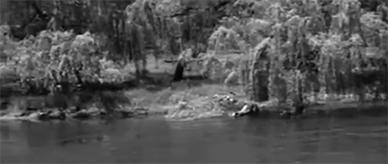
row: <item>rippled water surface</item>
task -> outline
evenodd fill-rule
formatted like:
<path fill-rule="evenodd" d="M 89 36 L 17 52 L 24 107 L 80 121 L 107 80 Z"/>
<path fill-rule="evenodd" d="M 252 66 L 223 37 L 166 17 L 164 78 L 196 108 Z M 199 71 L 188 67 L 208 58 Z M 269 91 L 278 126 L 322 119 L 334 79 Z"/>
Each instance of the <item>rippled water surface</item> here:
<path fill-rule="evenodd" d="M 1 163 L 21 162 L 26 163 L 68 163 L 72 162 L 83 163 L 89 162 L 106 163 L 163 162 L 251 162 L 274 163 L 284 162 L 301 163 L 333 163 L 387 163 L 388 122 L 386 114 L 379 116 L 361 116 L 350 118 L 322 118 L 291 120 L 243 118 L 239 119 L 223 118 L 182 122 L 172 122 L 157 118 L 143 119 L 133 119 L 114 121 L 78 121 L 56 122 L 39 122 L 5 121 L 0 122 L 1 140 Z"/>

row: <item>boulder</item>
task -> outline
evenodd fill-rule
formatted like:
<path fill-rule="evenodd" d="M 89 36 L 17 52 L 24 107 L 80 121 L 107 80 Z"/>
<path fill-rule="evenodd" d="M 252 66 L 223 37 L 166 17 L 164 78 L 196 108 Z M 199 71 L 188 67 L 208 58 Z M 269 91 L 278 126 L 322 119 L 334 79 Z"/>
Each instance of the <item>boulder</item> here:
<path fill-rule="evenodd" d="M 248 104 L 244 105 L 242 109 L 240 111 L 236 112 L 235 112 L 231 115 L 235 117 L 247 116 L 251 116 L 259 114 L 260 111 L 258 106 L 255 104 Z"/>
<path fill-rule="evenodd" d="M 129 118 L 133 116 L 133 112 L 129 111 L 121 110 L 117 112 L 119 113 L 121 118 Z"/>
<path fill-rule="evenodd" d="M 26 111 L 21 113 L 17 116 L 20 117 L 27 117 L 31 115 L 33 113 L 30 111 Z"/>
<path fill-rule="evenodd" d="M 243 107 L 245 103 L 243 101 L 239 100 L 232 95 L 214 95 L 213 97 L 217 103 L 220 108 L 225 111 L 235 111 L 239 110 Z"/>
<path fill-rule="evenodd" d="M 134 115 L 140 116 L 144 116 L 148 115 L 148 113 L 149 109 L 147 108 L 141 107 L 137 107 L 133 109 Z"/>
<path fill-rule="evenodd" d="M 148 115 L 148 110 L 147 108 L 139 107 L 134 107 L 136 108 L 128 109 L 130 108 L 126 109 L 125 108 L 123 109 L 118 109 L 115 111 L 115 115 L 121 118 L 127 118 L 139 116 L 144 116 Z"/>
<path fill-rule="evenodd" d="M 100 110 L 99 108 L 95 107 L 91 107 L 87 109 L 77 110 L 73 109 L 73 113 L 70 114 L 71 117 L 77 119 L 88 119 L 100 116 L 106 116 L 111 113 L 104 110 Z"/>
<path fill-rule="evenodd" d="M 66 119 L 66 115 L 63 111 L 57 110 L 53 110 L 55 111 L 52 111 L 48 113 L 48 118 L 53 120 L 55 119 L 62 120 Z"/>
<path fill-rule="evenodd" d="M 36 112 L 32 113 L 37 115 L 37 119 L 43 121 L 49 120 L 49 113 L 47 112 Z M 32 115 L 31 113 L 30 117 Z"/>
<path fill-rule="evenodd" d="M 75 113 L 72 114 L 71 117 L 77 119 L 87 119 L 91 118 L 91 113 L 86 111 L 87 110 L 82 110 L 80 111 L 79 111 Z"/>

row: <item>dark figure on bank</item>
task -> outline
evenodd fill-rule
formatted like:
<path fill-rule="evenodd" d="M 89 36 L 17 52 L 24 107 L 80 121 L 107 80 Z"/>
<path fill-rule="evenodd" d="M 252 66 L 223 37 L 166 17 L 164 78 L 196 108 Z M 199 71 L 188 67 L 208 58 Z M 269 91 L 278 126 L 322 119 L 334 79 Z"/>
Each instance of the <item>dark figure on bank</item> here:
<path fill-rule="evenodd" d="M 184 67 L 185 65 L 184 60 L 179 60 L 176 67 L 174 74 L 173 80 L 171 81 L 175 82 L 180 81 L 183 79 Z"/>

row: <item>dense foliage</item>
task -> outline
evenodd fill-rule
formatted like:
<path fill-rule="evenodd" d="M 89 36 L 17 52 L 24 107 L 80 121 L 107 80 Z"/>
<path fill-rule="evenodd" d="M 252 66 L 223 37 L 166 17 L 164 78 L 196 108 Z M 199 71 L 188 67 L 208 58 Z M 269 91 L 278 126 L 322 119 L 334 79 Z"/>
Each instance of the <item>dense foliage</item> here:
<path fill-rule="evenodd" d="M 2 33 L 0 51 L 3 72 L 12 72 L 25 83 L 26 79 L 37 79 L 36 83 L 46 88 L 60 82 L 79 83 L 98 81 L 122 82 L 131 78 L 132 74 L 139 79 L 147 73 L 147 56 L 161 57 L 166 54 L 177 55 L 189 48 L 193 49 L 192 58 L 202 53 L 216 55 L 234 52 L 239 60 L 233 70 L 239 69 L 243 83 L 247 82 L 247 93 L 256 101 L 275 99 L 281 102 L 295 104 L 305 103 L 312 95 L 325 95 L 329 94 L 344 95 L 353 95 L 357 93 L 361 99 L 372 93 L 374 98 L 384 98 L 380 92 L 387 94 L 388 12 L 388 4 L 381 0 L 280 0 L 276 1 L 270 0 L 144 0 L 28 0 L 18 1 L 6 0 L 1 2 L 1 15 Z"/>
<path fill-rule="evenodd" d="M 255 101 L 264 101 L 275 98 L 281 102 L 300 103 L 305 103 L 307 97 L 311 98 L 311 94 L 317 93 L 321 96 L 329 94 L 350 95 L 357 93 L 360 100 L 367 96 L 377 98 L 385 98 L 380 93 L 387 93 L 387 21 L 387 3 L 380 1 L 361 1 L 354 0 L 342 1 L 338 0 L 318 1 L 289 0 L 276 2 L 264 1 L 238 1 L 233 4 L 240 7 L 235 15 L 223 19 L 220 26 L 210 38 L 210 43 L 218 45 L 213 49 L 219 49 L 223 47 L 234 48 L 240 48 L 246 55 L 250 49 L 251 61 L 251 83 L 247 90 Z M 257 10 L 261 8 L 266 10 Z"/>

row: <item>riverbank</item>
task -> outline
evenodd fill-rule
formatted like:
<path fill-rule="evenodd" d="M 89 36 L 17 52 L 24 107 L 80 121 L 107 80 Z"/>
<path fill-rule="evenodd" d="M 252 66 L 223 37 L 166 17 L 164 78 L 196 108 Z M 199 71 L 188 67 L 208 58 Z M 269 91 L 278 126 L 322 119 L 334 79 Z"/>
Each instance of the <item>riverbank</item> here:
<path fill-rule="evenodd" d="M 38 120 L 42 121 L 53 120 L 78 119 L 82 120 L 95 119 L 120 119 L 137 117 L 156 116 L 163 116 L 167 119 L 172 120 L 192 120 L 215 117 L 228 116 L 240 110 L 247 104 L 256 104 L 260 110 L 254 115 L 259 117 L 280 118 L 282 112 L 289 110 L 288 105 L 280 105 L 275 101 L 270 101 L 262 103 L 257 103 L 249 101 L 243 91 L 243 87 L 239 86 L 231 86 L 227 87 L 215 84 L 196 84 L 192 82 L 179 82 L 173 84 L 169 87 L 162 89 L 155 90 L 150 86 L 122 91 L 81 92 L 68 95 L 61 94 L 44 96 L 13 97 L 1 103 L 8 103 L 7 108 L 0 111 L 0 120 Z M 367 101 L 361 102 L 354 100 L 346 100 L 341 99 L 329 100 L 324 101 L 320 99 L 305 105 L 304 112 L 299 117 L 351 116 L 363 114 L 387 113 L 388 106 L 388 102 L 383 100 L 379 101 Z"/>

